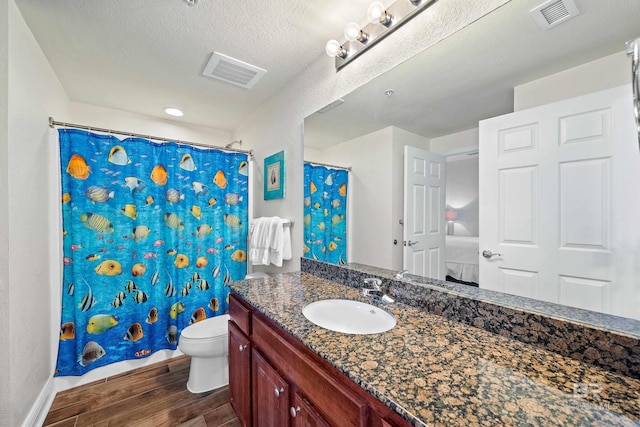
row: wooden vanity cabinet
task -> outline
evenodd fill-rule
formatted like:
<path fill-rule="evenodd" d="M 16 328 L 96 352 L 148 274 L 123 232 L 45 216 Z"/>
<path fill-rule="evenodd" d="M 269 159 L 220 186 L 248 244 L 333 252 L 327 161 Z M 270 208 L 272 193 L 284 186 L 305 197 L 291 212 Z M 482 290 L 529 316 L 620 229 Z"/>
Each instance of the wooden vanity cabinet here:
<path fill-rule="evenodd" d="M 231 293 L 229 311 L 231 318 L 229 324 L 229 384 L 232 406 L 243 426 L 305 427 L 348 426 L 396 427 L 409 425 L 406 421 L 284 330 L 236 296 Z"/>
<path fill-rule="evenodd" d="M 247 426 L 251 426 L 251 402 L 250 398 L 251 394 L 251 345 L 249 339 L 234 322 L 229 321 L 229 331 L 228 335 L 229 345 L 229 382 L 230 402 L 235 411 L 238 418 L 242 425 Z"/>

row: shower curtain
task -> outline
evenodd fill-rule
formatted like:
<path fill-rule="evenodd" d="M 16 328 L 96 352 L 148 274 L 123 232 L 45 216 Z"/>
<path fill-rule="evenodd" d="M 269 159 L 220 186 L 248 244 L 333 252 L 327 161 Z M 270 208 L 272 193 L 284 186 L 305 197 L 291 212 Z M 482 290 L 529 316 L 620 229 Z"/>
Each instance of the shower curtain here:
<path fill-rule="evenodd" d="M 323 166 L 305 163 L 304 168 L 304 240 L 303 249 L 304 257 L 334 264 L 347 264 L 347 257 L 346 218 L 348 175 L 346 170 L 330 168 Z"/>
<path fill-rule="evenodd" d="M 111 135 L 97 134 L 74 129 L 59 129 L 61 163 L 63 236 L 63 278 L 61 323 L 56 376 L 81 375 L 94 368 L 120 361 L 145 357 L 159 349 L 176 349 L 180 333 L 188 325 L 225 313 L 228 308 L 229 282 L 245 278 L 246 267 L 248 159 L 246 154 L 199 148 L 175 143 L 158 143 L 138 138 L 119 139 Z"/>

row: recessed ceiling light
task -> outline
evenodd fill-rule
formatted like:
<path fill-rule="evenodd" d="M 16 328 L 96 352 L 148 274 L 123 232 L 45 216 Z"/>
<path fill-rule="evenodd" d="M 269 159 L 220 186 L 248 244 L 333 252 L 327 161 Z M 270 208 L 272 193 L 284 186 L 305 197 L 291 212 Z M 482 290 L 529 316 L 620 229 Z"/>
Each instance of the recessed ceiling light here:
<path fill-rule="evenodd" d="M 180 110 L 176 108 L 168 107 L 164 109 L 165 113 L 172 116 L 179 117 L 183 116 L 185 114 Z"/>

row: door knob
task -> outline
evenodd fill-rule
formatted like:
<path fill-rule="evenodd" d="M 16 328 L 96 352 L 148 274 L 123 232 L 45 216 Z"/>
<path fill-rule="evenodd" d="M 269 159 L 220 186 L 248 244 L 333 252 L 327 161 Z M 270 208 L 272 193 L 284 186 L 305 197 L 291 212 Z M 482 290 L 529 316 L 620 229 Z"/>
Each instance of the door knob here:
<path fill-rule="evenodd" d="M 494 256 L 503 256 L 499 253 L 494 253 L 490 250 L 486 249 L 482 252 L 483 257 L 487 258 L 488 259 L 492 258 Z"/>
<path fill-rule="evenodd" d="M 279 390 L 276 386 L 276 388 L 274 388 L 274 393 L 276 397 L 279 397 L 282 392 L 284 392 L 284 388 L 280 388 Z"/>
<path fill-rule="evenodd" d="M 247 348 L 247 345 L 239 345 L 239 351 L 241 351 L 241 352 Z"/>
<path fill-rule="evenodd" d="M 403 245 L 405 246 L 409 246 L 410 247 L 419 243 L 418 241 L 403 241 Z"/>
<path fill-rule="evenodd" d="M 292 407 L 290 407 L 290 413 L 293 418 L 295 418 L 300 411 L 300 407 L 298 405 L 296 408 Z"/>

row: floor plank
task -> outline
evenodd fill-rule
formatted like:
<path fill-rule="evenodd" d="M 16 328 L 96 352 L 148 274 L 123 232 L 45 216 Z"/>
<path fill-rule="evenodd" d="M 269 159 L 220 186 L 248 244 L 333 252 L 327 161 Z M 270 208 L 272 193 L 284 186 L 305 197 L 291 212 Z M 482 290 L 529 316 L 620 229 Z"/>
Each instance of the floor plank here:
<path fill-rule="evenodd" d="M 184 423 L 179 424 L 178 427 L 207 427 L 206 422 L 203 416 L 198 417 Z"/>
<path fill-rule="evenodd" d="M 230 427 L 237 425 L 237 419 L 229 403 L 229 391 L 227 386 L 205 393 L 190 393 L 186 388 L 190 364 L 190 359 L 187 355 L 127 372 L 58 393 L 43 425 L 49 427 L 80 427 L 84 426 L 101 427 L 117 426 L 140 427 L 169 427 L 185 424 L 183 427 L 223 426 Z"/>
<path fill-rule="evenodd" d="M 207 427 L 219 427 L 237 418 L 233 409 L 230 403 L 226 403 L 226 404 L 215 409 L 203 415 L 206 422 Z"/>

